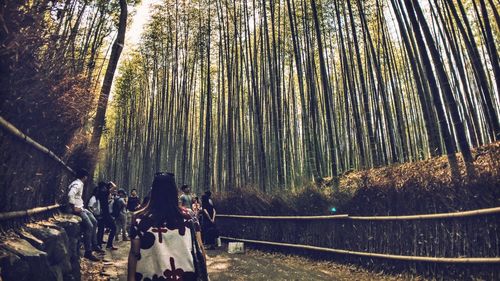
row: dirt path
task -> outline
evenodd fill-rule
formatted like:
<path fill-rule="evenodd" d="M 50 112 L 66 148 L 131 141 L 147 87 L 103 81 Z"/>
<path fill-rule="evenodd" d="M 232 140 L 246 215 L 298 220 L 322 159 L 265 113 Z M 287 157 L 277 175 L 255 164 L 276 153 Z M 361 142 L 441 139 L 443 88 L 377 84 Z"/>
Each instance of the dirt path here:
<path fill-rule="evenodd" d="M 243 254 L 228 254 L 225 248 L 221 249 L 208 251 L 208 267 L 211 281 L 270 281 L 286 281 L 342 281 L 371 280 L 399 281 L 406 280 L 422 280 L 424 279 L 408 276 L 390 276 L 364 270 L 354 266 L 342 265 L 331 262 L 320 262 L 301 257 L 289 256 L 274 253 L 272 254 L 254 250 L 248 250 Z M 112 252 L 107 251 L 102 262 L 92 264 L 82 258 L 82 270 L 86 272 L 81 280 L 113 280 L 126 281 L 127 268 L 128 242 L 119 242 L 115 245 L 120 249 Z"/>

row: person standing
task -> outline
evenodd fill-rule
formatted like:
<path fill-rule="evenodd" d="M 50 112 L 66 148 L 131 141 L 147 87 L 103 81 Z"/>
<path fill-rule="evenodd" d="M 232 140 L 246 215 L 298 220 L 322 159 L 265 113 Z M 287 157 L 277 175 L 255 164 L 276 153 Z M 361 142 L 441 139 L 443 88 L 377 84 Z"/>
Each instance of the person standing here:
<path fill-rule="evenodd" d="M 207 246 L 208 249 L 212 249 L 216 247 L 217 239 L 219 235 L 218 230 L 215 223 L 216 211 L 210 198 L 210 196 L 205 193 L 202 197 L 201 223 L 202 222 L 201 226 L 203 241 Z"/>
<path fill-rule="evenodd" d="M 199 214 L 201 209 L 201 205 L 199 201 L 199 199 L 197 196 L 193 198 L 192 206 L 192 210 L 195 214 L 198 218 L 199 216 Z"/>
<path fill-rule="evenodd" d="M 126 207 L 127 211 L 126 230 L 130 229 L 130 226 L 132 218 L 133 213 L 140 209 L 140 205 L 141 205 L 140 199 L 137 194 L 137 190 L 136 189 L 132 189 L 130 193 L 130 195 L 127 200 L 127 205 Z"/>
<path fill-rule="evenodd" d="M 91 197 L 89 200 L 88 204 L 88 208 L 92 213 L 97 220 L 99 225 L 99 221 L 101 218 L 101 212 L 100 203 L 98 199 L 97 200 L 98 195 L 99 187 L 95 187 L 95 189 L 94 189 Z"/>
<path fill-rule="evenodd" d="M 99 231 L 100 227 L 102 224 L 102 213 L 100 205 L 100 202 L 98 198 L 99 194 L 99 184 L 98 186 L 94 188 L 92 195 L 87 205 L 88 209 L 92 212 L 97 221 L 97 234 L 96 232 L 97 238 L 97 244 L 100 249 L 101 247 L 102 242 L 99 238 Z"/>
<path fill-rule="evenodd" d="M 192 209 L 192 196 L 190 192 L 190 187 L 187 185 L 183 185 L 181 188 L 183 194 L 180 196 L 179 201 L 180 206 L 186 208 L 190 210 Z"/>
<path fill-rule="evenodd" d="M 97 221 L 93 214 L 88 210 L 84 208 L 84 204 L 82 199 L 84 187 L 84 182 L 88 179 L 89 173 L 84 169 L 80 169 L 76 171 L 76 179 L 69 185 L 68 192 L 68 199 L 69 203 L 72 213 L 81 217 L 84 230 L 84 248 L 85 250 L 84 257 L 92 261 L 100 261 L 97 257 L 92 254 L 92 251 L 103 252 L 98 246 L 97 241 Z"/>
<path fill-rule="evenodd" d="M 141 204 L 140 199 L 137 194 L 137 190 L 132 188 L 130 196 L 128 198 L 127 206 L 127 210 L 130 212 L 134 212 L 138 210 Z"/>
<path fill-rule="evenodd" d="M 98 185 L 99 189 L 98 199 L 100 203 L 101 209 L 102 222 L 99 226 L 97 236 L 98 241 L 103 242 L 104 232 L 104 228 L 108 227 L 110 230 L 107 242 L 106 249 L 113 250 L 117 250 L 117 248 L 113 246 L 113 242 L 115 237 L 116 226 L 109 210 L 109 199 L 111 195 L 112 190 L 117 187 L 111 182 L 106 183 L 101 181 Z"/>
<path fill-rule="evenodd" d="M 117 197 L 114 199 L 112 209 L 112 216 L 114 217 L 117 231 L 116 234 L 117 242 L 120 235 L 122 236 L 122 241 L 128 241 L 126 227 L 126 207 L 127 203 L 125 202 L 126 194 L 125 190 L 123 189 L 119 189 L 118 192 Z"/>
<path fill-rule="evenodd" d="M 153 182 L 149 204 L 137 213 L 130 231 L 131 245 L 128 260 L 128 281 L 145 280 L 176 280 L 193 281 L 198 280 L 209 281 L 206 265 L 206 257 L 201 240 L 198 222 L 192 211 L 186 208 L 180 207 L 178 203 L 178 193 L 173 174 L 167 173 L 157 173 Z"/>

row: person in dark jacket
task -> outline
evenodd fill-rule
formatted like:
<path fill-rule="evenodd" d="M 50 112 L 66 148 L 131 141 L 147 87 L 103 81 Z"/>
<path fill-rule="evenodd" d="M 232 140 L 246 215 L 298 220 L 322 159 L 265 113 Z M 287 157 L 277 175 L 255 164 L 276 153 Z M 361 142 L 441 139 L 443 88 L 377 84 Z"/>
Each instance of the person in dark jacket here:
<path fill-rule="evenodd" d="M 130 212 L 133 212 L 139 209 L 140 205 L 140 199 L 137 195 L 137 191 L 136 189 L 132 189 L 131 191 L 131 195 L 128 198 L 127 206 L 127 210 Z"/>
<path fill-rule="evenodd" d="M 141 209 L 141 203 L 140 199 L 137 194 L 137 190 L 136 189 L 132 189 L 130 195 L 127 200 L 127 204 L 126 208 L 128 212 L 127 211 L 126 229 L 129 230 L 131 225 L 133 214 L 140 209 Z"/>
<path fill-rule="evenodd" d="M 101 181 L 98 185 L 98 199 L 100 203 L 101 209 L 101 215 L 102 219 L 100 221 L 98 225 L 97 240 L 104 244 L 103 238 L 104 234 L 104 228 L 107 227 L 111 230 L 108 237 L 107 244 L 106 248 L 112 250 L 117 250 L 117 248 L 113 246 L 113 242 L 115 237 L 116 230 L 116 226 L 114 220 L 111 215 L 109 211 L 109 200 L 110 194 L 112 189 L 117 187 L 111 182 L 106 183 Z"/>
<path fill-rule="evenodd" d="M 215 221 L 216 216 L 216 212 L 212 202 L 210 198 L 211 193 L 209 194 L 205 193 L 202 197 L 202 208 L 200 212 L 201 214 L 201 231 L 204 245 L 207 245 L 207 249 L 213 249 L 216 245 L 216 241 L 219 236 Z"/>

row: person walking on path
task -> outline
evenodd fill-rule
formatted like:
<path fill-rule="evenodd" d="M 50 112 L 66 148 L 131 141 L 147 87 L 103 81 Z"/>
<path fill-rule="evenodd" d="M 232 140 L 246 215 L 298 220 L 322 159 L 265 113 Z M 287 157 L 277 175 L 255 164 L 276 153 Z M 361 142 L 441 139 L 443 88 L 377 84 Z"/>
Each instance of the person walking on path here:
<path fill-rule="evenodd" d="M 112 216 L 114 217 L 116 226 L 116 239 L 118 242 L 118 237 L 122 236 L 122 241 L 128 241 L 126 227 L 126 207 L 127 203 L 125 202 L 126 194 L 125 189 L 118 189 L 118 196 L 114 199 L 112 209 Z"/>
<path fill-rule="evenodd" d="M 84 248 L 85 250 L 84 257 L 92 261 L 100 261 L 97 257 L 92 254 L 92 251 L 103 252 L 97 243 L 97 221 L 93 214 L 88 210 L 84 208 L 84 203 L 82 198 L 83 194 L 84 187 L 84 183 L 87 179 L 89 174 L 85 169 L 79 169 L 76 173 L 76 179 L 69 185 L 68 192 L 68 199 L 69 203 L 72 213 L 81 217 L 84 230 Z"/>
<path fill-rule="evenodd" d="M 192 196 L 190 191 L 190 187 L 187 185 L 183 185 L 181 188 L 183 194 L 180 196 L 179 201 L 180 206 L 191 210 L 192 206 Z"/>
<path fill-rule="evenodd" d="M 100 203 L 101 209 L 101 213 L 102 219 L 99 225 L 97 234 L 97 238 L 100 243 L 104 243 L 103 239 L 104 235 L 104 228 L 107 227 L 110 229 L 107 242 L 106 249 L 113 250 L 117 250 L 117 248 L 113 246 L 113 242 L 115 237 L 116 230 L 116 226 L 112 217 L 109 210 L 109 201 L 110 195 L 112 190 L 116 188 L 116 187 L 112 181 L 107 183 L 103 182 L 98 183 L 99 191 L 98 199 Z"/>
<path fill-rule="evenodd" d="M 128 261 L 128 281 L 145 280 L 180 280 L 189 281 L 200 280 L 209 281 L 206 265 L 206 257 L 201 240 L 198 221 L 191 210 L 178 205 L 178 193 L 173 174 L 167 173 L 157 173 L 154 179 L 149 204 L 137 213 L 130 230 L 131 246 Z"/>

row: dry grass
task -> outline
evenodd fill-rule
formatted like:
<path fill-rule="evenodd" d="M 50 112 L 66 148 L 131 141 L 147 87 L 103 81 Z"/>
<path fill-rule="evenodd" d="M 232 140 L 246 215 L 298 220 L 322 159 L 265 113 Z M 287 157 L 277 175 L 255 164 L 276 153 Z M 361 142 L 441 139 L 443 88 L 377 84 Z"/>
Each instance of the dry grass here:
<path fill-rule="evenodd" d="M 349 173 L 339 178 L 339 185 L 334 188 L 332 179 L 325 178 L 320 186 L 312 184 L 297 192 L 282 194 L 265 194 L 257 190 L 247 188 L 238 190 L 216 197 L 218 213 L 239 214 L 272 215 L 292 215 L 297 214 L 308 215 L 331 214 L 330 207 L 337 207 L 337 213 L 343 213 L 369 215 L 387 215 L 447 212 L 461 210 L 467 210 L 499 206 L 500 200 L 500 141 L 473 150 L 475 159 L 473 165 L 473 174 L 467 170 L 459 155 L 456 161 L 451 161 L 447 156 L 443 156 L 417 162 L 401 164 Z"/>

